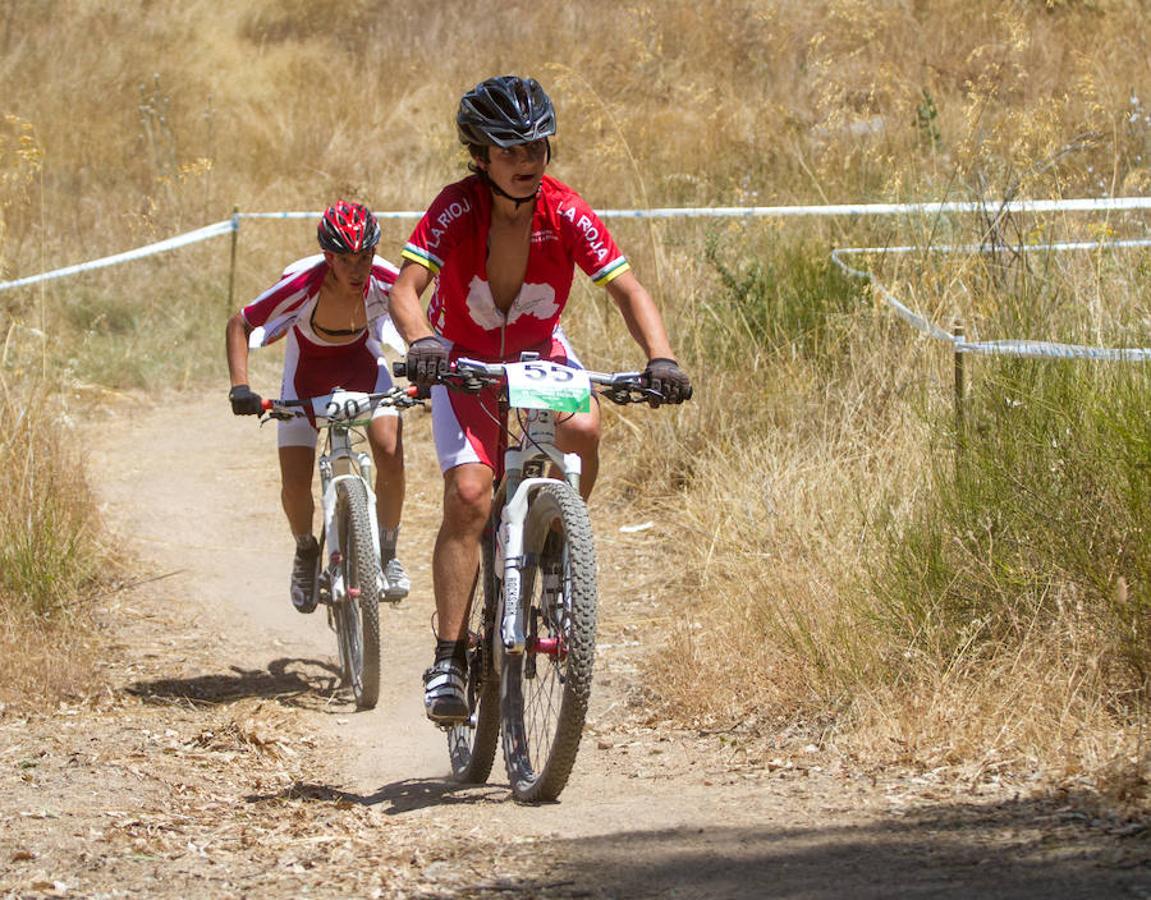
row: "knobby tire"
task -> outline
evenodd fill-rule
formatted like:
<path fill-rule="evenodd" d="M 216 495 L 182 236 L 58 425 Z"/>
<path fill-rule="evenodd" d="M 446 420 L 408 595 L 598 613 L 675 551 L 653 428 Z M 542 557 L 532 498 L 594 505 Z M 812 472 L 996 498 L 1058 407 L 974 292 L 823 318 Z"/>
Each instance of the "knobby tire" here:
<path fill-rule="evenodd" d="M 513 793 L 518 800 L 531 802 L 555 800 L 566 786 L 579 748 L 591 690 L 595 645 L 597 609 L 596 562 L 591 527 L 586 507 L 576 491 L 564 482 L 545 483 L 533 496 L 525 524 L 522 593 L 529 645 L 523 654 L 502 654 L 501 701 L 504 757 Z M 562 601 L 550 614 L 542 590 L 543 579 L 537 566 L 550 534 L 549 557 L 562 561 Z M 532 651 L 533 639 L 561 639 L 567 654 L 555 655 Z"/>
<path fill-rule="evenodd" d="M 378 701 L 380 682 L 380 650 L 377 572 L 379 565 L 372 536 L 367 491 L 362 481 L 354 478 L 346 478 L 336 483 L 336 512 L 344 581 L 348 594 L 347 600 L 334 611 L 340 645 L 341 665 L 346 683 L 350 684 L 358 709 L 373 709 Z M 358 589 L 358 597 L 352 598 L 354 589 Z"/>

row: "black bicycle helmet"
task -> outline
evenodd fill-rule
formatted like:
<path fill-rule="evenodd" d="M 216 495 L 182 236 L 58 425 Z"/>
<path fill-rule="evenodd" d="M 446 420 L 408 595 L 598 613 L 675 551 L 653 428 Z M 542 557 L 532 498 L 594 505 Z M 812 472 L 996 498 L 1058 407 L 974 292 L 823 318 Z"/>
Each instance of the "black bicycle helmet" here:
<path fill-rule="evenodd" d="M 325 211 L 317 227 L 317 237 L 321 248 L 338 254 L 356 253 L 374 247 L 380 242 L 381 230 L 376 218 L 367 207 L 362 204 L 340 200 Z"/>
<path fill-rule="evenodd" d="M 489 145 L 504 148 L 544 139 L 556 133 L 556 119 L 553 104 L 538 82 L 533 79 L 509 75 L 490 78 L 478 84 L 461 98 L 457 115 L 457 127 L 461 142 L 468 145 Z"/>

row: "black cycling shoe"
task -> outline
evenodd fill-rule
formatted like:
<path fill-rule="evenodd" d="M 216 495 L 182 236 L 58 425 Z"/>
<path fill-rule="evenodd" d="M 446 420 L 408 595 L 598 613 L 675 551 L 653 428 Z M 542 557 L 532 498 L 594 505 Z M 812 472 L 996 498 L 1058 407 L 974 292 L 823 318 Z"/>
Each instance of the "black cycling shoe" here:
<path fill-rule="evenodd" d="M 452 659 L 441 659 L 424 672 L 425 708 L 427 717 L 437 724 L 448 725 L 466 721 L 470 714 L 466 693 L 466 673 L 463 665 Z"/>
<path fill-rule="evenodd" d="M 293 564 L 290 586 L 290 594 L 293 605 L 299 613 L 312 613 L 317 607 L 316 582 L 319 554 L 319 545 L 313 537 L 310 546 L 302 548 L 297 546 Z"/>

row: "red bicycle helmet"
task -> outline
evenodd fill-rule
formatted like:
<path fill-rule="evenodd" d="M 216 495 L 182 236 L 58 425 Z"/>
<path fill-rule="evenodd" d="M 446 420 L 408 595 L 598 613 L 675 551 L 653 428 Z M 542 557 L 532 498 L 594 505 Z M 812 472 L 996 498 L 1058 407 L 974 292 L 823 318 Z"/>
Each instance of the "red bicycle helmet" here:
<path fill-rule="evenodd" d="M 318 243 L 322 249 L 340 254 L 356 253 L 376 246 L 379 242 L 381 234 L 380 227 L 376 218 L 367 207 L 362 204 L 340 200 L 325 211 L 317 228 Z"/>

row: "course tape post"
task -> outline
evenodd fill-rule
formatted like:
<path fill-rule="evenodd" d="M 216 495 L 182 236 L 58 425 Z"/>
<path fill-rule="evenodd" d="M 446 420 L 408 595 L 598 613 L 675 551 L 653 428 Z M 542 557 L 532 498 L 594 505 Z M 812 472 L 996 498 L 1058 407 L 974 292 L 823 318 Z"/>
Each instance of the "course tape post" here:
<path fill-rule="evenodd" d="M 1101 212 L 1151 209 L 1151 197 L 1121 197 L 1054 200 L 1016 200 L 1000 204 L 976 201 L 876 204 L 849 204 L 730 207 L 628 209 L 605 209 L 596 212 L 603 218 L 659 219 L 682 218 L 731 218 L 856 217 L 899 215 L 935 216 L 940 214 L 996 211 L 1004 213 L 1077 212 Z M 322 213 L 318 211 L 285 211 L 236 213 L 229 219 L 126 252 L 38 274 L 0 283 L 0 291 L 30 285 L 123 263 L 172 250 L 239 230 L 241 219 L 262 220 L 317 219 Z M 419 219 L 423 211 L 383 211 L 374 213 L 380 219 Z M 842 253 L 865 252 L 862 248 L 837 251 Z"/>
<path fill-rule="evenodd" d="M 878 255 L 898 255 L 916 252 L 982 254 L 1010 251 L 1034 252 L 1039 251 L 1101 250 L 1151 247 L 1151 239 L 1128 239 L 1102 242 L 1060 242 L 1013 247 L 978 245 L 945 245 L 927 248 L 908 246 L 853 248 L 841 248 L 832 251 L 831 260 L 848 276 L 866 281 L 898 315 L 919 331 L 933 338 L 951 344 L 955 353 L 973 353 L 985 355 L 1043 358 L 1082 359 L 1110 361 L 1143 362 L 1151 360 L 1151 348 L 1125 348 L 1101 347 L 1053 342 L 1008 339 L 983 341 L 967 341 L 965 337 L 952 334 L 906 306 L 871 272 L 849 266 L 842 256 L 869 254 Z"/>

